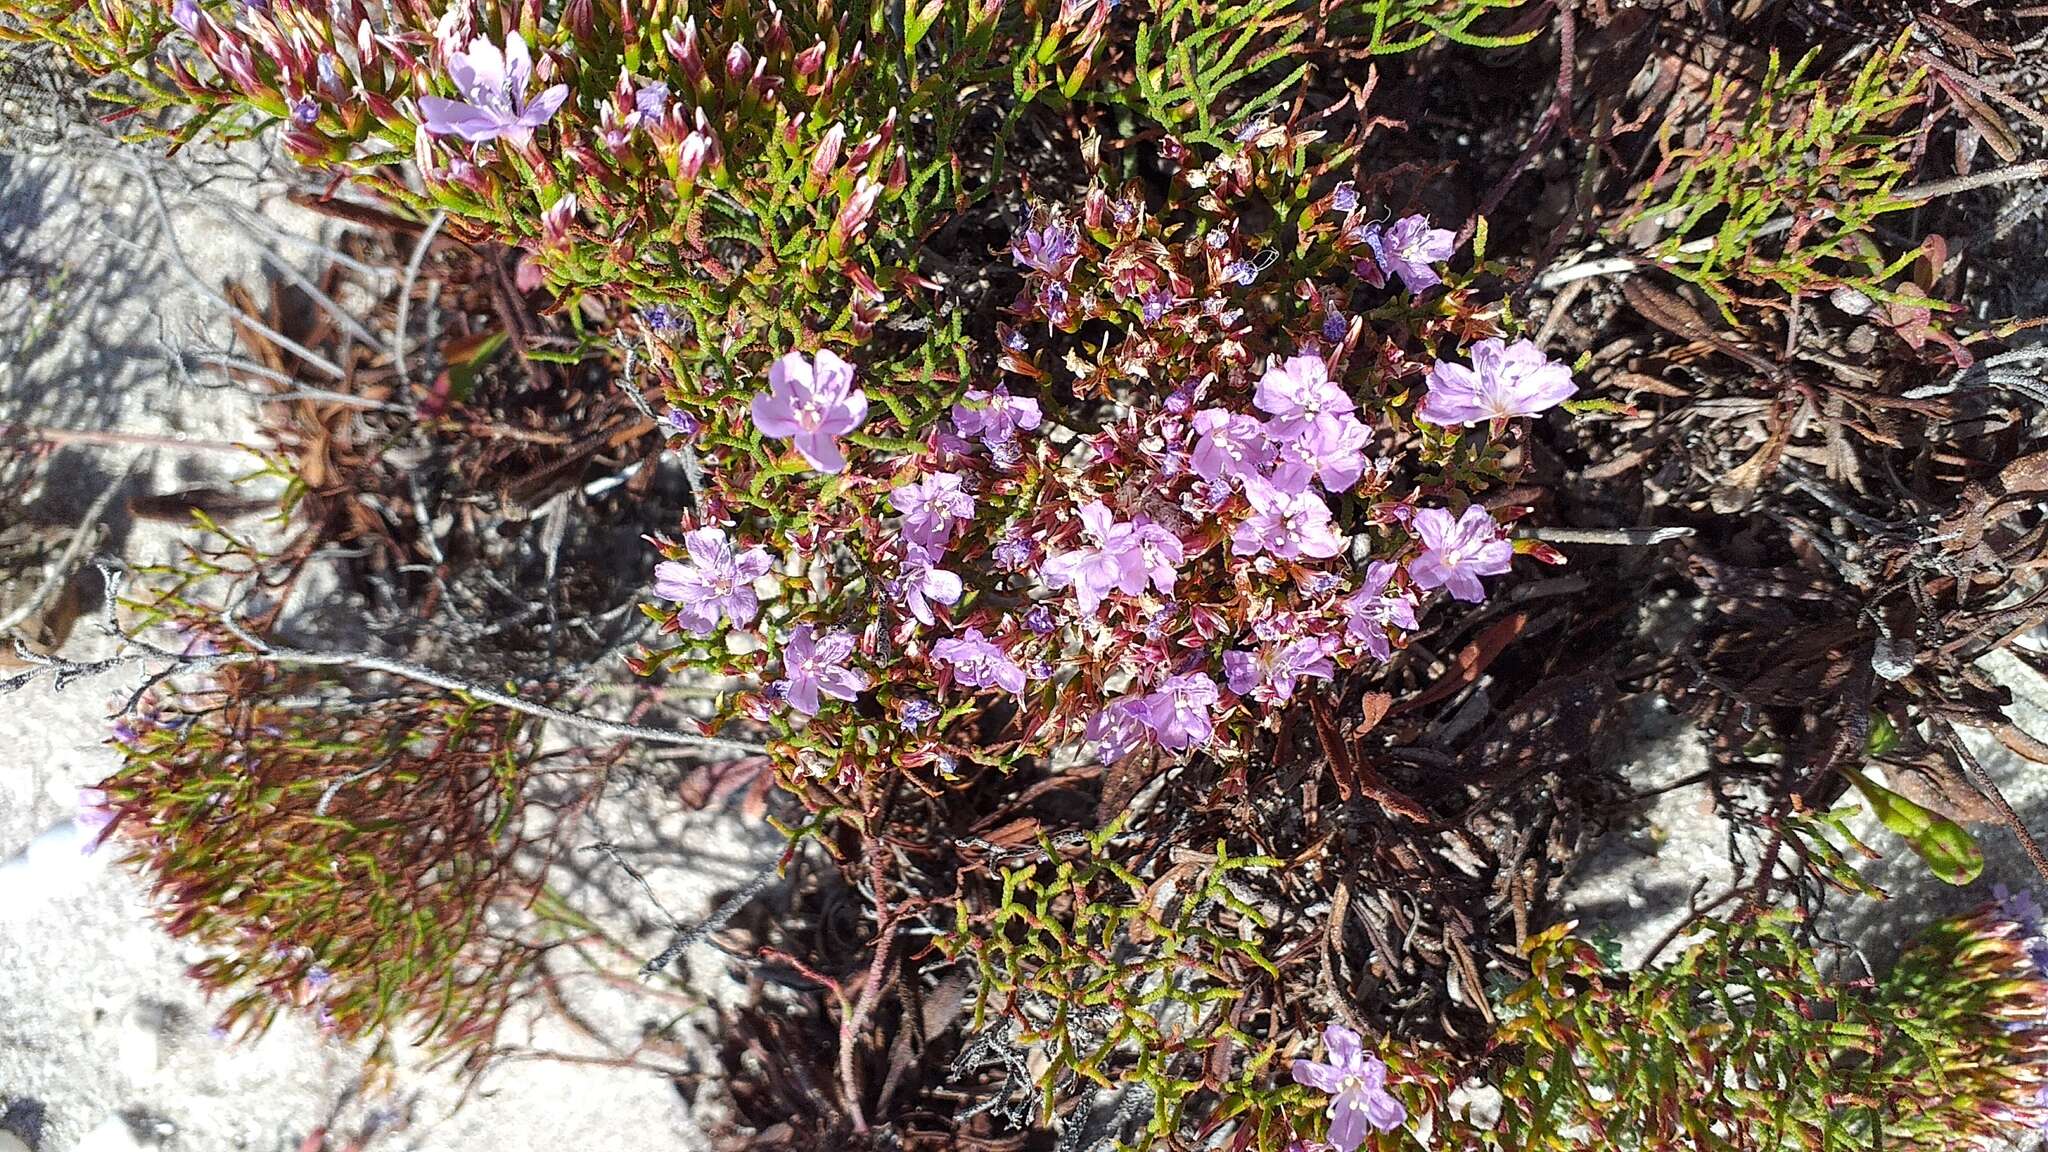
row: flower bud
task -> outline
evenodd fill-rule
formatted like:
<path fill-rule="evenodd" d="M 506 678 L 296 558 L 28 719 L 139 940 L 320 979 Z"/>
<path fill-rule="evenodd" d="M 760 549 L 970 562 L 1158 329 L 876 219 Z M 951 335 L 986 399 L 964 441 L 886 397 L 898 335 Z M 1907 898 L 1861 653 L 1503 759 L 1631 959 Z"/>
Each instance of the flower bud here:
<path fill-rule="evenodd" d="M 821 185 L 827 182 L 832 171 L 837 167 L 845 137 L 844 124 L 835 123 L 820 141 L 813 155 L 809 170 L 812 180 Z"/>
<path fill-rule="evenodd" d="M 686 187 L 697 182 L 704 166 L 711 156 L 713 145 L 711 139 L 702 132 L 692 131 L 684 140 L 679 150 L 676 178 L 680 184 Z"/>
<path fill-rule="evenodd" d="M 569 230 L 574 221 L 578 206 L 577 197 L 573 193 L 565 194 L 543 212 L 541 219 L 541 238 L 543 247 L 550 248 L 566 246 L 569 239 Z"/>
<path fill-rule="evenodd" d="M 728 50 L 725 59 L 725 65 L 728 78 L 738 80 L 748 75 L 753 66 L 753 57 L 744 44 L 735 42 Z"/>
<path fill-rule="evenodd" d="M 686 19 L 679 36 L 673 28 L 664 32 L 664 41 L 670 53 L 693 85 L 702 83 L 706 77 L 705 65 L 702 58 L 696 22 L 694 16 Z"/>
<path fill-rule="evenodd" d="M 823 65 L 827 52 L 827 45 L 822 40 L 795 56 L 794 65 L 797 76 L 807 77 L 813 74 Z"/>
<path fill-rule="evenodd" d="M 884 187 L 864 175 L 857 182 L 836 217 L 832 231 L 832 238 L 841 245 L 854 239 L 864 230 Z"/>

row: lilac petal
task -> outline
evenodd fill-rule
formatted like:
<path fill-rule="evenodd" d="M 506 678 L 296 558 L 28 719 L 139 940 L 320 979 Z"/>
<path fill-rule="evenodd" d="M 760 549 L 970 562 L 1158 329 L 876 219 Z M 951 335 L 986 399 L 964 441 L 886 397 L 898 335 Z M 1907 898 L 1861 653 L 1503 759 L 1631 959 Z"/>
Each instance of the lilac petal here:
<path fill-rule="evenodd" d="M 519 123 L 530 128 L 538 127 L 547 121 L 562 106 L 569 92 L 567 84 L 557 84 L 545 90 L 531 101 L 519 117 Z"/>
<path fill-rule="evenodd" d="M 756 426 L 763 435 L 771 438 L 786 439 L 797 435 L 803 430 L 795 420 L 788 397 L 779 390 L 770 393 L 754 395 L 751 404 L 751 415 Z"/>
<path fill-rule="evenodd" d="M 817 432 L 798 433 L 792 440 L 793 447 L 818 471 L 834 475 L 844 470 L 847 461 L 831 435 L 821 430 Z"/>
<path fill-rule="evenodd" d="M 1345 1068 L 1354 1067 L 1359 1061 L 1361 1054 L 1361 1040 L 1357 1033 L 1341 1025 L 1333 1023 L 1327 1026 L 1323 1034 L 1323 1038 L 1331 1064 Z"/>
<path fill-rule="evenodd" d="M 1331 1065 L 1298 1058 L 1292 1065 L 1292 1078 L 1298 1084 L 1331 1094 L 1341 1091 L 1346 1073 Z"/>
<path fill-rule="evenodd" d="M 516 96 L 524 92 L 532 69 L 530 53 L 521 33 L 514 31 L 508 35 L 503 56 L 503 76 L 506 89 Z"/>
<path fill-rule="evenodd" d="M 1382 1090 L 1365 1092 L 1365 1118 L 1377 1131 L 1388 1132 L 1399 1128 L 1406 1122 L 1408 1114 L 1404 1105 L 1389 1093 Z"/>
<path fill-rule="evenodd" d="M 846 397 L 821 423 L 819 431 L 832 435 L 844 435 L 857 429 L 863 424 L 868 413 L 868 402 L 864 392 L 856 391 Z"/>
<path fill-rule="evenodd" d="M 1363 1143 L 1369 1123 L 1369 1116 L 1362 1104 L 1354 1095 L 1349 1093 L 1336 1097 L 1332 1102 L 1329 1112 L 1331 1122 L 1327 1136 L 1328 1142 L 1342 1152 L 1353 1152 Z"/>
<path fill-rule="evenodd" d="M 790 679 L 785 681 L 785 697 L 793 709 L 806 716 L 815 716 L 820 708 L 819 689 L 816 681 L 808 677 Z"/>

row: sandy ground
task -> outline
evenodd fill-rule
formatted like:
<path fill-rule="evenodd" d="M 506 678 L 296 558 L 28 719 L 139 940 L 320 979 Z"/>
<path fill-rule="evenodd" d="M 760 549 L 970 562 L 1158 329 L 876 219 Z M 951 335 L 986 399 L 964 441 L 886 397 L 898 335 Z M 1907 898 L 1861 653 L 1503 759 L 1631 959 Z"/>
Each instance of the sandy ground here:
<path fill-rule="evenodd" d="M 514 1061 L 485 1076 L 458 1111 L 459 1087 L 443 1075 L 409 1066 L 388 1090 L 365 1091 L 362 1052 L 291 1019 L 257 1042 L 230 1043 L 211 1034 L 212 1011 L 181 973 L 197 957 L 157 929 L 134 879 L 82 854 L 70 829 L 76 790 L 106 775 L 116 762 L 104 744 L 107 708 L 134 684 L 133 673 L 114 673 L 55 694 L 43 683 L 0 702 L 0 1152 L 17 1152 L 8 1134 L 35 1152 L 137 1148 L 293 1150 L 315 1132 L 378 1133 L 370 1148 L 665 1150 L 703 1146 L 696 1122 L 675 1089 L 658 1076 L 571 1065 Z M 96 434 L 189 437 L 160 447 L 72 445 L 55 458 L 25 504 L 0 508 L 0 525 L 17 518 L 68 524 L 117 476 L 137 490 L 164 491 L 234 474 L 239 458 L 216 446 L 253 432 L 251 398 L 173 378 L 164 349 L 221 337 L 214 284 L 258 271 L 265 243 L 215 210 L 177 209 L 168 219 L 185 255 L 181 264 L 141 182 L 121 163 L 0 155 L 0 419 Z M 1639 961 L 1676 920 L 1702 877 L 1716 890 L 1727 878 L 1721 826 L 1696 787 L 1664 793 L 1581 867 L 1570 898 L 1585 927 L 1614 931 L 1628 960 Z M 687 919 L 761 868 L 776 846 L 774 835 L 730 816 L 651 818 L 674 810 L 672 780 L 626 780 L 603 808 L 606 838 L 639 848 L 665 905 Z M 2030 872 L 2002 831 L 1982 830 L 1991 859 L 1983 884 L 1961 891 L 1937 883 L 1883 830 L 1863 821 L 1866 838 L 1890 854 L 1870 871 L 1897 899 L 1856 911 L 1839 929 L 1879 953 L 1913 926 L 1984 899 L 1994 879 L 2022 885 Z M 516 1040 L 593 1054 L 617 1051 L 653 1019 L 648 1000 L 616 987 L 591 985 L 575 1006 L 601 1033 L 593 1040 L 548 1021 L 513 1028 Z M 1640 787 L 1673 782 L 1705 764 L 1699 739 L 1654 705 L 1638 717 L 1625 768 Z M 655 952 L 667 931 L 617 876 L 587 879 L 634 946 Z M 1999 753 L 1989 760 L 2032 825 L 2048 830 L 2048 777 Z M 268 214 L 286 234 L 312 235 L 315 222 L 266 200 L 264 187 L 236 177 L 212 191 Z M 1995 668 L 2022 696 L 2014 718 L 2048 738 L 2048 686 L 2007 663 Z M 138 558 L 161 554 L 173 536 L 165 526 L 128 523 L 113 515 L 106 545 Z M 736 994 L 713 955 L 692 955 L 695 993 L 716 997 Z M 267 242 L 299 261 L 314 256 L 275 238 Z"/>
<path fill-rule="evenodd" d="M 127 1148 L 293 1150 L 324 1129 L 334 1150 L 369 1132 L 373 1149 L 672 1149 L 704 1146 L 688 1107 L 668 1081 L 654 1074 L 526 1060 L 505 1063 L 468 1088 L 407 1051 L 393 1084 L 365 1085 L 363 1050 L 325 1037 L 307 1021 L 287 1020 L 256 1042 L 229 1042 L 212 1032 L 215 1013 L 183 973 L 201 955 L 161 932 L 135 879 L 83 853 L 72 823 L 78 789 L 106 776 L 117 762 L 104 742 L 109 708 L 137 683 L 135 671 L 117 671 L 55 693 L 45 681 L 0 701 L 0 1152 L 108 1152 Z M 48 461 L 25 499 L 0 508 L 0 523 L 70 524 L 117 478 L 126 492 L 166 492 L 242 473 L 248 459 L 220 446 L 254 433 L 254 400 L 238 391 L 209 388 L 168 370 L 167 348 L 217 346 L 224 334 L 214 287 L 259 272 L 266 246 L 301 264 L 318 255 L 290 237 L 317 235 L 318 221 L 278 203 L 274 188 L 232 172 L 195 197 L 175 188 L 164 218 L 134 169 L 117 160 L 82 162 L 41 155 L 0 155 L 0 425 L 23 423 L 115 439 L 130 434 L 181 441 L 150 446 L 74 442 Z M 630 778 L 615 785 L 591 830 L 634 854 L 666 907 L 687 920 L 770 861 L 780 838 L 722 813 L 688 819 L 674 813 L 673 780 Z M 549 1019 L 513 1021 L 503 1038 L 515 1044 L 600 1057 L 626 1051 L 640 1032 L 686 1012 L 689 1001 L 736 994 L 713 955 L 689 955 L 693 991 L 660 997 L 586 980 L 570 983 L 573 1005 L 594 1036 Z M 619 937 L 644 956 L 658 951 L 670 930 L 622 877 L 592 868 L 573 895 L 605 912 Z M 127 519 L 115 505 L 102 546 L 141 560 L 168 554 L 175 528 Z M 77 625 L 74 651 L 99 643 L 90 619 Z M 279 232 L 248 224 L 231 206 L 258 210 Z"/>

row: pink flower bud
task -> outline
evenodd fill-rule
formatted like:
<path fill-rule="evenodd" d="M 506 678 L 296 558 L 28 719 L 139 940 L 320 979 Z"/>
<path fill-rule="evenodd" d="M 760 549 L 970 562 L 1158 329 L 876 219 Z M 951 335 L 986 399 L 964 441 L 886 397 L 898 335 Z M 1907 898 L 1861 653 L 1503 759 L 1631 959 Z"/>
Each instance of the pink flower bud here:
<path fill-rule="evenodd" d="M 737 80 L 746 76 L 753 68 L 753 57 L 744 44 L 734 43 L 727 51 L 725 62 L 728 77 Z"/>
<path fill-rule="evenodd" d="M 810 174 L 813 180 L 821 184 L 825 183 L 838 164 L 845 137 L 845 125 L 835 123 L 818 144 L 810 165 Z"/>
<path fill-rule="evenodd" d="M 578 205 L 576 195 L 566 193 L 544 212 L 541 219 L 542 245 L 550 248 L 564 246 L 568 243 L 570 228 L 574 221 Z"/>
<path fill-rule="evenodd" d="M 685 186 L 696 183 L 702 169 L 712 153 L 713 145 L 709 137 L 700 132 L 694 131 L 686 137 L 681 146 L 678 159 L 677 180 Z"/>
<path fill-rule="evenodd" d="M 705 77 L 705 69 L 700 49 L 696 22 L 693 15 L 685 21 L 679 37 L 674 28 L 664 32 L 664 41 L 671 55 L 683 69 L 692 84 L 701 82 Z"/>
<path fill-rule="evenodd" d="M 813 74 L 823 65 L 827 52 L 827 45 L 822 40 L 795 56 L 794 65 L 797 76 L 807 77 Z"/>
<path fill-rule="evenodd" d="M 906 159 L 902 151 L 897 150 L 889 168 L 885 184 L 886 190 L 892 194 L 900 192 L 907 184 L 908 176 Z"/>
<path fill-rule="evenodd" d="M 843 243 L 855 239 L 865 227 L 879 198 L 884 190 L 883 186 L 866 177 L 861 177 L 856 183 L 846 202 L 838 213 L 833 226 L 833 236 Z"/>

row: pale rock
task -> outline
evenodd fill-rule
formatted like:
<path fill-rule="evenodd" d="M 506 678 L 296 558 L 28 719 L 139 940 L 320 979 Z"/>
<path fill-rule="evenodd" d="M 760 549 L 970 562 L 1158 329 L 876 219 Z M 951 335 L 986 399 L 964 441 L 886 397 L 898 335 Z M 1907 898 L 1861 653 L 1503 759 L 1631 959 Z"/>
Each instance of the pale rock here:
<path fill-rule="evenodd" d="M 146 1144 L 136 1136 L 126 1121 L 119 1116 L 110 1116 L 89 1132 L 80 1141 L 73 1152 L 149 1152 L 157 1146 L 153 1140 Z"/>

